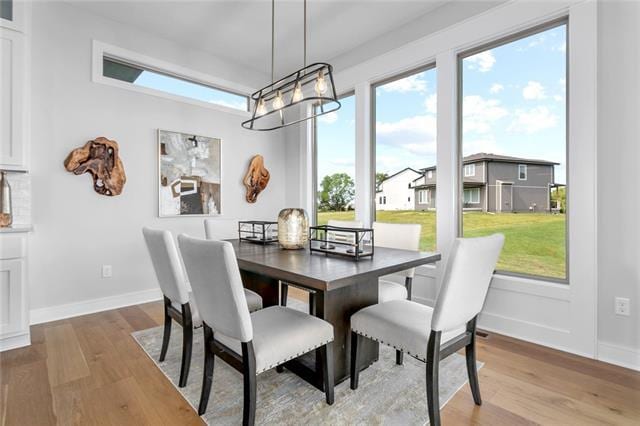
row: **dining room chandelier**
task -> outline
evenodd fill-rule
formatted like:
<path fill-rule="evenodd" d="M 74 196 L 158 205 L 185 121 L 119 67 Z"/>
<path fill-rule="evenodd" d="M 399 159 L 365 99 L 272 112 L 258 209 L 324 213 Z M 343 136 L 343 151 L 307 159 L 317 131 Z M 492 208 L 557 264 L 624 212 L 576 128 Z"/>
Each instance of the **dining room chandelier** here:
<path fill-rule="evenodd" d="M 271 83 L 250 95 L 253 102 L 250 120 L 243 121 L 242 126 L 246 129 L 260 131 L 268 131 L 278 129 L 336 111 L 341 107 L 336 92 L 333 77 L 333 68 L 329 63 L 319 62 L 307 66 L 307 0 L 304 0 L 303 66 L 304 67 L 274 82 L 275 41 L 275 0 L 272 0 L 271 33 Z"/>

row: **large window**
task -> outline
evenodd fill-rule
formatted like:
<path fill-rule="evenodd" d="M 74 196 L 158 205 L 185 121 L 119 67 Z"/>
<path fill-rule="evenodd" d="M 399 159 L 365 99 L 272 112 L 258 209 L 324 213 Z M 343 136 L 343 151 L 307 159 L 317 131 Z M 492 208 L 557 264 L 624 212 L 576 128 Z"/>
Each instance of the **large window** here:
<path fill-rule="evenodd" d="M 506 241 L 497 267 L 499 271 L 516 274 L 539 276 L 562 280 L 566 280 L 566 162 L 567 142 L 566 125 L 567 27 L 565 22 L 561 22 L 461 55 L 459 59 L 461 86 L 460 99 L 462 103 L 461 172 L 462 231 L 465 237 L 481 236 L 499 232 L 505 235 Z M 472 174 L 470 162 L 475 166 Z"/>
<path fill-rule="evenodd" d="M 416 223 L 422 226 L 420 246 L 421 250 L 434 250 L 436 243 L 436 227 L 435 200 L 437 172 L 436 167 L 436 67 L 430 67 L 378 83 L 373 87 L 375 131 L 373 150 L 375 154 L 375 220 L 380 222 L 401 223 Z"/>
<path fill-rule="evenodd" d="M 105 56 L 103 60 L 103 76 L 125 82 L 134 85 L 204 102 L 248 112 L 249 106 L 249 96 L 241 95 L 193 81 L 188 80 L 158 71 L 153 70 L 117 59 L 113 59 Z"/>
<path fill-rule="evenodd" d="M 355 96 L 351 94 L 340 98 L 341 108 L 337 111 L 318 117 L 315 121 L 316 180 L 317 186 L 316 213 L 317 211 L 316 224 L 326 224 L 330 219 L 343 220 L 355 220 L 355 199 Z"/>

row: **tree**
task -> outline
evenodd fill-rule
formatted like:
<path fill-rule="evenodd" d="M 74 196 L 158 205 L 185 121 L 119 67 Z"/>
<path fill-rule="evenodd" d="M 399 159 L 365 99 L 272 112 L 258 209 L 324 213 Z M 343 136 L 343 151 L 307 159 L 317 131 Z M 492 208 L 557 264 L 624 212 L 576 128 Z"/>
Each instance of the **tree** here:
<path fill-rule="evenodd" d="M 566 213 L 566 189 L 565 185 L 560 187 L 552 188 L 551 193 L 551 200 L 557 202 L 560 209 L 560 213 Z M 556 203 L 551 203 L 554 204 Z"/>
<path fill-rule="evenodd" d="M 387 173 L 377 172 L 375 177 L 376 181 L 376 189 L 378 189 L 381 183 L 388 178 L 389 175 Z"/>
<path fill-rule="evenodd" d="M 346 210 L 354 198 L 355 192 L 355 187 L 353 179 L 347 173 L 336 173 L 334 174 L 325 176 L 322 180 L 321 185 L 321 189 L 319 192 L 319 209 L 322 211 L 339 211 Z"/>

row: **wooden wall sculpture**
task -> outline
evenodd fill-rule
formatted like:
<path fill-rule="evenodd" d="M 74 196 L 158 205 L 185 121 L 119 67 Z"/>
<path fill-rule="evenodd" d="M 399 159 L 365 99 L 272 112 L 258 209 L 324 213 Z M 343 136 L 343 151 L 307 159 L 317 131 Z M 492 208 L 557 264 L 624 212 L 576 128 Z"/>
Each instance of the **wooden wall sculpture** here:
<path fill-rule="evenodd" d="M 119 156 L 119 147 L 117 142 L 103 137 L 99 137 L 94 140 L 89 141 L 83 146 L 72 151 L 67 157 L 64 162 L 65 169 L 70 172 L 79 175 L 87 172 L 91 174 L 94 182 L 94 190 L 99 194 L 109 196 L 120 195 L 126 182 L 126 177 L 123 164 Z"/>
<path fill-rule="evenodd" d="M 264 158 L 260 155 L 255 155 L 251 161 L 247 172 L 244 178 L 243 182 L 246 188 L 246 201 L 250 203 L 255 203 L 259 194 L 265 189 L 270 179 L 270 174 L 264 165 Z"/>

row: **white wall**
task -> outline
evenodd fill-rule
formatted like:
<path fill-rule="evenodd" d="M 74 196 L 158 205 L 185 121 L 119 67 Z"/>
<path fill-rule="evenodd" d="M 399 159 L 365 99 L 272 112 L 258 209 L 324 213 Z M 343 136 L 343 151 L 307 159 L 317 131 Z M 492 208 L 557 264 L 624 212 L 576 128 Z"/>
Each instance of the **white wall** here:
<path fill-rule="evenodd" d="M 599 3 L 598 35 L 598 52 L 599 56 L 598 79 L 598 276 L 599 355 L 604 359 L 624 359 L 630 365 L 640 365 L 640 227 L 638 221 L 640 206 L 640 145 L 638 141 L 640 133 L 640 30 L 640 2 L 610 2 Z M 631 317 L 614 315 L 614 297 L 631 298 Z"/>
<path fill-rule="evenodd" d="M 380 192 L 375 193 L 375 206 L 376 210 L 413 210 L 415 207 L 415 192 L 414 188 L 408 186 L 421 175 L 413 170 L 406 170 L 384 181 L 380 186 Z M 386 199 L 384 204 L 380 204 L 381 196 Z"/>
<path fill-rule="evenodd" d="M 102 298 L 113 304 L 132 292 L 131 303 L 142 294 L 152 295 L 157 286 L 141 234 L 141 226 L 148 225 L 203 236 L 203 218 L 158 219 L 157 211 L 157 153 L 156 130 L 160 128 L 222 138 L 222 207 L 224 216 L 218 219 L 221 237 L 234 236 L 237 219 L 274 219 L 285 204 L 285 144 L 283 135 L 276 132 L 251 132 L 240 128 L 241 116 L 91 82 L 91 46 L 94 39 L 232 81 L 237 78 L 252 80 L 245 71 L 206 55 L 93 15 L 63 3 L 36 3 L 33 7 L 32 71 L 32 159 L 33 219 L 35 227 L 30 247 L 29 273 L 32 320 L 40 321 L 72 311 L 72 307 L 56 308 L 62 305 L 82 302 L 86 306 L 104 306 L 85 302 Z M 63 161 L 71 150 L 98 136 L 108 137 L 119 142 L 127 177 L 123 194 L 116 197 L 105 197 L 94 193 L 89 175 L 76 176 L 63 170 Z M 251 156 L 260 153 L 272 175 L 269 185 L 254 205 L 245 202 L 242 180 Z M 102 263 L 113 265 L 113 277 L 105 280 L 100 277 Z"/>

